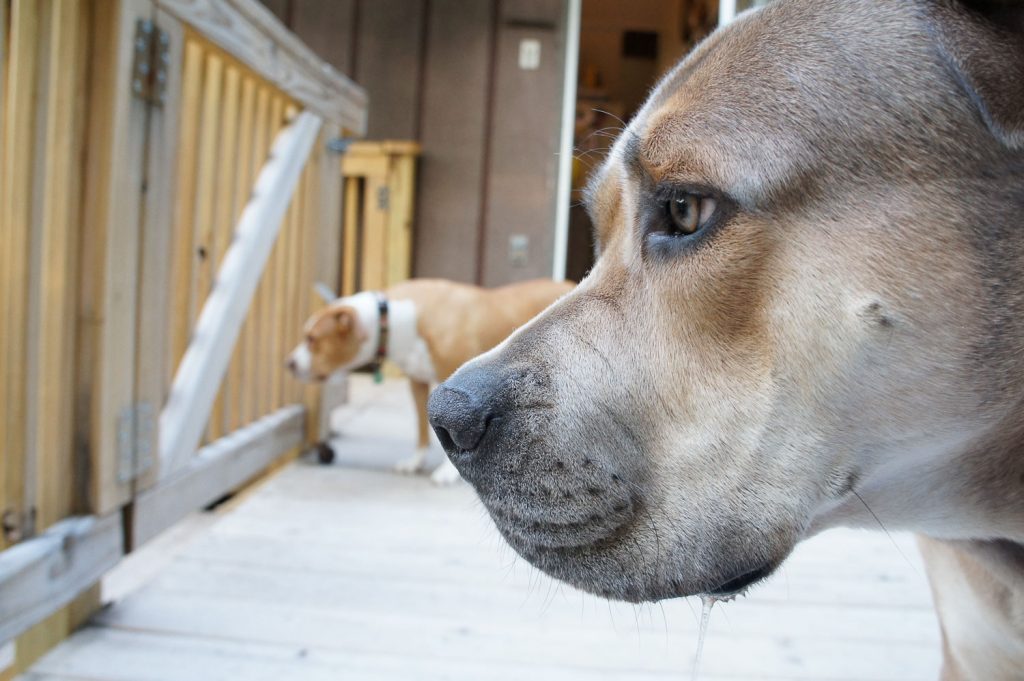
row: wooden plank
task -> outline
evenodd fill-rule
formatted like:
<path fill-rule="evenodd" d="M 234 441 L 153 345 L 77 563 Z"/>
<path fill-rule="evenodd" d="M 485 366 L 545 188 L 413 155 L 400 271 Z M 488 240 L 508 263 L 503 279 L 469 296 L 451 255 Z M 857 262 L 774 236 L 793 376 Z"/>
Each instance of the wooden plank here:
<path fill-rule="evenodd" d="M 301 405 L 292 405 L 261 419 L 230 434 L 199 450 L 178 473 L 137 497 L 132 532 L 133 545 L 142 545 L 188 514 L 213 502 L 239 487 L 303 441 L 305 412 Z"/>
<path fill-rule="evenodd" d="M 344 197 L 344 180 L 341 176 L 336 153 L 325 150 L 320 155 L 320 164 L 316 176 L 318 195 L 317 217 L 313 226 L 314 278 L 314 283 L 323 283 L 338 293 L 341 289 L 339 276 L 342 266 L 341 258 L 344 229 L 342 218 L 342 205 Z M 323 138 L 327 140 L 337 136 L 341 132 L 335 127 L 328 127 L 323 134 Z"/>
<path fill-rule="evenodd" d="M 387 282 L 389 286 L 407 279 L 411 277 L 414 208 L 415 198 L 415 155 L 392 153 L 391 158 L 389 178 L 389 194 Z"/>
<path fill-rule="evenodd" d="M 388 214 L 382 203 L 382 196 L 386 195 L 388 186 L 386 174 L 375 174 L 366 176 L 363 193 L 363 222 L 360 289 L 365 290 L 383 290 L 387 284 L 386 278 L 387 242 L 387 224 Z"/>
<path fill-rule="evenodd" d="M 194 212 L 196 189 L 196 169 L 198 161 L 199 136 L 203 78 L 203 48 L 196 40 L 186 40 L 184 50 L 184 62 L 180 92 L 180 140 L 177 149 L 177 176 L 174 205 L 174 263 L 172 269 L 172 329 L 170 357 L 166 365 L 166 374 L 168 386 L 188 344 L 192 322 L 190 313 L 194 259 Z"/>
<path fill-rule="evenodd" d="M 24 514 L 27 399 L 26 391 L 28 338 L 28 295 L 32 201 L 32 188 L 37 86 L 36 55 L 39 26 L 38 5 L 30 0 L 18 0 L 11 5 L 9 58 L 6 82 L 6 111 L 3 117 L 4 165 L 0 170 L 0 211 L 3 215 L 3 257 L 5 261 L 1 288 L 4 342 L 0 352 L 0 377 L 3 395 L 0 416 L 4 425 L 5 505 L 0 511 L 10 509 L 19 514 Z M 0 537 L 0 548 L 6 543 L 6 537 Z"/>
<path fill-rule="evenodd" d="M 220 148 L 217 155 L 218 166 L 214 204 L 214 263 L 216 267 L 227 250 L 238 215 L 234 211 L 234 193 L 238 168 L 237 164 L 239 100 L 241 74 L 236 66 L 229 64 L 225 75 L 219 137 Z M 211 439 L 217 439 L 227 431 L 225 421 L 225 401 L 228 390 L 228 374 L 214 403 L 208 431 Z"/>
<path fill-rule="evenodd" d="M 249 371 L 254 350 L 254 334 L 253 330 L 255 315 L 258 308 L 259 292 L 257 287 L 257 293 L 244 322 L 238 348 L 232 358 L 227 380 L 229 412 L 226 430 L 230 432 L 248 423 L 252 417 L 248 409 L 248 394 L 253 388 L 253 374 Z M 232 223 L 236 220 L 248 199 L 255 176 L 252 169 L 254 120 L 256 113 L 256 83 L 254 78 L 246 76 L 242 82 L 238 134 L 238 156 L 234 161 L 237 165 L 232 210 Z"/>
<path fill-rule="evenodd" d="M 266 414 L 261 408 L 260 397 L 267 389 L 264 380 L 266 367 L 263 366 L 261 352 L 265 339 L 262 334 L 263 328 L 263 321 L 267 313 L 267 277 L 265 271 L 257 288 L 257 294 L 250 313 L 252 324 L 247 342 L 247 351 L 245 371 L 250 389 L 243 391 L 245 422 L 249 423 L 258 417 Z M 254 120 L 250 144 L 252 151 L 248 166 L 249 192 L 261 166 L 265 162 L 268 144 L 266 130 L 269 113 L 270 97 L 268 88 L 258 86 L 257 91 Z"/>
<path fill-rule="evenodd" d="M 283 198 L 292 195 L 321 125 L 321 119 L 306 111 L 276 138 L 271 157 L 261 172 L 253 196 L 239 220 L 235 239 L 218 273 L 217 285 L 205 303 L 197 325 L 196 334 L 177 371 L 169 400 L 160 417 L 160 447 L 161 475 L 168 475 L 181 468 L 198 446 L 218 387 L 224 374 L 243 321 L 279 230 L 286 207 Z"/>
<path fill-rule="evenodd" d="M 39 536 L 0 553 L 0 642 L 9 640 L 67 604 L 89 587 L 122 557 L 123 551 L 120 513 L 102 517 L 76 517 L 61 521 Z"/>
<path fill-rule="evenodd" d="M 5 123 L 8 113 L 6 107 L 6 75 L 9 63 L 8 46 L 8 2 L 0 2 L 0 178 L 7 168 L 5 157 L 6 142 Z M 0 350 L 0 422 L 6 427 L 3 414 L 7 414 L 6 375 L 7 359 L 5 351 Z M 8 504 L 7 491 L 8 468 L 9 462 L 3 454 L 0 458 L 0 509 L 6 509 Z M 9 330 L 7 326 L 7 297 L 5 291 L 0 291 L 0 337 L 7 337 Z M 0 209 L 0 242 L 6 243 L 9 226 L 6 210 Z M 5 252 L 0 252 L 0 282 L 6 282 L 8 278 L 7 271 L 7 257 Z M 0 444 L 6 452 L 6 433 L 0 436 Z M 0 536 L 0 548 L 4 545 L 5 539 Z M 6 681 L 3 672 L 0 672 L 0 681 Z M 4 196 L 4 191 L 0 185 L 0 197 Z"/>
<path fill-rule="evenodd" d="M 278 331 L 280 327 L 279 322 L 283 304 L 283 292 L 281 281 L 283 275 L 285 250 L 282 240 L 278 238 L 274 245 L 270 261 L 264 275 L 268 283 L 269 303 L 268 317 L 264 320 L 265 326 L 264 330 L 266 342 L 264 348 L 263 367 L 268 375 L 267 383 L 269 387 L 265 397 L 266 401 L 262 413 L 266 414 L 282 406 L 279 396 L 281 381 L 281 372 L 277 371 L 276 362 L 280 352 Z M 283 122 L 285 102 L 281 97 L 272 97 L 271 104 L 269 130 L 271 135 L 275 135 Z M 285 204 L 290 208 L 290 200 Z"/>
<path fill-rule="evenodd" d="M 76 410 L 82 415 L 79 439 L 90 443 L 93 512 L 103 515 L 129 500 L 132 486 L 121 474 L 117 457 L 119 424 L 134 402 L 135 371 L 142 194 L 140 181 L 144 176 L 144 147 L 146 136 L 147 104 L 131 96 L 131 75 L 136 18 L 152 16 L 152 4 L 146 0 L 124 0 L 96 5 L 92 27 L 92 85 L 90 89 L 88 146 L 83 233 L 90 237 L 82 240 L 82 276 L 80 308 L 79 392 Z"/>
<path fill-rule="evenodd" d="M 175 233 L 175 206 L 179 191 L 188 191 L 180 184 L 182 175 L 175 162 L 180 149 L 187 154 L 191 145 L 182 127 L 191 114 L 182 108 L 190 103 L 186 99 L 197 84 L 182 80 L 187 65 L 185 31 L 176 19 L 158 11 L 156 23 L 168 35 L 168 82 L 172 84 L 167 91 L 164 107 L 151 109 L 146 166 L 147 180 L 142 231 L 141 275 L 138 313 L 135 398 L 147 408 L 153 422 L 164 402 L 169 385 L 171 349 L 169 339 L 175 329 L 174 306 L 171 283 L 178 275 L 173 269 L 176 262 L 166 256 L 174 250 L 173 240 L 181 235 Z M 147 443 L 148 451 L 136 451 L 134 489 L 144 489 L 155 483 L 158 473 L 155 459 L 158 443 L 156 428 L 151 427 Z"/>
<path fill-rule="evenodd" d="M 311 110 L 332 121 L 361 135 L 365 133 L 367 97 L 364 91 L 319 58 L 266 9 L 255 0 L 161 0 L 161 6 Z"/>
<path fill-rule="evenodd" d="M 78 83 L 82 75 L 79 69 L 81 6 L 72 0 L 58 0 L 53 4 L 48 30 L 49 34 L 46 85 L 45 145 L 43 153 L 40 211 L 40 264 L 42 283 L 39 294 L 38 351 L 35 355 L 35 403 L 33 411 L 34 448 L 39 472 L 35 482 L 36 527 L 42 530 L 71 513 L 74 498 L 72 477 L 76 469 L 73 457 L 73 393 L 66 388 L 74 382 L 73 370 L 75 291 L 77 287 L 78 197 L 76 192 L 82 139 L 76 122 L 79 112 Z"/>
<path fill-rule="evenodd" d="M 361 200 L 360 179 L 356 177 L 345 177 L 344 182 L 344 210 L 342 260 L 340 283 L 340 294 L 344 296 L 352 295 L 357 292 L 358 242 L 361 220 L 360 204 Z"/>
<path fill-rule="evenodd" d="M 196 190 L 194 205 L 194 273 L 191 286 L 190 319 L 193 328 L 204 303 L 212 288 L 213 274 L 217 266 L 217 258 L 214 248 L 215 217 L 214 212 L 216 187 L 215 183 L 219 134 L 220 110 L 222 99 L 224 60 L 219 54 L 207 52 L 204 57 L 204 79 L 199 134 L 198 161 L 195 178 Z"/>

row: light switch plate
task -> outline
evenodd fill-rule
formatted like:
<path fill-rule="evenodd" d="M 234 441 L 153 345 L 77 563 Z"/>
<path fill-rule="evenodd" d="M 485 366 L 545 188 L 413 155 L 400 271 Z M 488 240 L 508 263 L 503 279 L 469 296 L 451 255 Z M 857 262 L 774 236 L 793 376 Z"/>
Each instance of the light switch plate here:
<path fill-rule="evenodd" d="M 514 234 L 509 236 L 509 261 L 512 266 L 517 267 L 521 267 L 528 264 L 529 241 L 529 236 L 521 234 Z"/>
<path fill-rule="evenodd" d="M 541 53 L 541 44 L 539 40 L 535 39 L 521 39 L 519 45 L 519 67 L 523 70 L 536 70 L 540 67 Z"/>

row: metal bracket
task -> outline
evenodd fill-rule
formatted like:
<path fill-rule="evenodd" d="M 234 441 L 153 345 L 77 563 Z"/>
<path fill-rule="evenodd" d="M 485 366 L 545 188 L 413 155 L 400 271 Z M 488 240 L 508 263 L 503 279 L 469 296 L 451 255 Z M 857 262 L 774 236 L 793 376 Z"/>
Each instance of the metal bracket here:
<path fill-rule="evenodd" d="M 24 535 L 21 514 L 17 511 L 13 509 L 6 509 L 0 517 L 0 529 L 2 529 L 3 537 L 7 543 L 11 544 L 16 543 L 22 539 Z"/>
<path fill-rule="evenodd" d="M 118 464 L 117 480 L 124 485 L 143 475 L 153 465 L 153 449 L 155 418 L 155 411 L 150 403 L 138 403 L 122 409 L 118 419 L 117 442 Z"/>
<path fill-rule="evenodd" d="M 153 21 L 139 18 L 136 22 L 132 76 L 132 95 L 162 109 L 166 99 L 169 59 L 170 37 L 168 33 L 158 28 Z"/>
<path fill-rule="evenodd" d="M 378 210 L 385 211 L 389 210 L 390 206 L 390 192 L 388 186 L 383 186 L 378 189 L 377 198 Z"/>
<path fill-rule="evenodd" d="M 344 154 L 352 143 L 356 142 L 358 138 L 346 137 L 336 137 L 329 139 L 326 143 L 326 147 L 328 151 L 339 154 Z"/>

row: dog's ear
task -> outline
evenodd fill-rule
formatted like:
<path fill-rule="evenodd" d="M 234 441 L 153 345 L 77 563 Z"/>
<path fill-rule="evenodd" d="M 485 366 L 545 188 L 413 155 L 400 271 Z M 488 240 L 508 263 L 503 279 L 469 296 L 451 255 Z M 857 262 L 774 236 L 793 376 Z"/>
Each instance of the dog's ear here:
<path fill-rule="evenodd" d="M 355 315 L 353 309 L 346 307 L 337 309 L 334 313 L 334 317 L 337 329 L 340 334 L 347 334 L 353 329 L 355 321 Z"/>
<path fill-rule="evenodd" d="M 960 85 L 971 99 L 988 128 L 1001 143 L 1014 150 L 1024 149 L 1024 0 L 935 0 L 933 6 L 936 20 L 934 25 L 941 53 Z"/>
<path fill-rule="evenodd" d="M 357 312 L 351 306 L 336 306 L 326 308 L 317 313 L 309 325 L 309 334 L 315 337 L 322 338 L 335 335 L 343 337 L 353 333 L 362 335 L 358 323 Z"/>

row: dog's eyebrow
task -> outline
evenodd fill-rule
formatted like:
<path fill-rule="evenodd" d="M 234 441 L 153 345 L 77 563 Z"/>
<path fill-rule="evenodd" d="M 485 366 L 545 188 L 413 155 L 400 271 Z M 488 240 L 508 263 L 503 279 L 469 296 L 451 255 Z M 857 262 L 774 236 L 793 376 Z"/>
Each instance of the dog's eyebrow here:
<path fill-rule="evenodd" d="M 639 136 L 627 128 L 623 133 L 630 136 L 623 142 L 621 161 L 631 175 L 638 177 L 644 174 L 645 170 L 641 160 L 641 142 Z"/>

